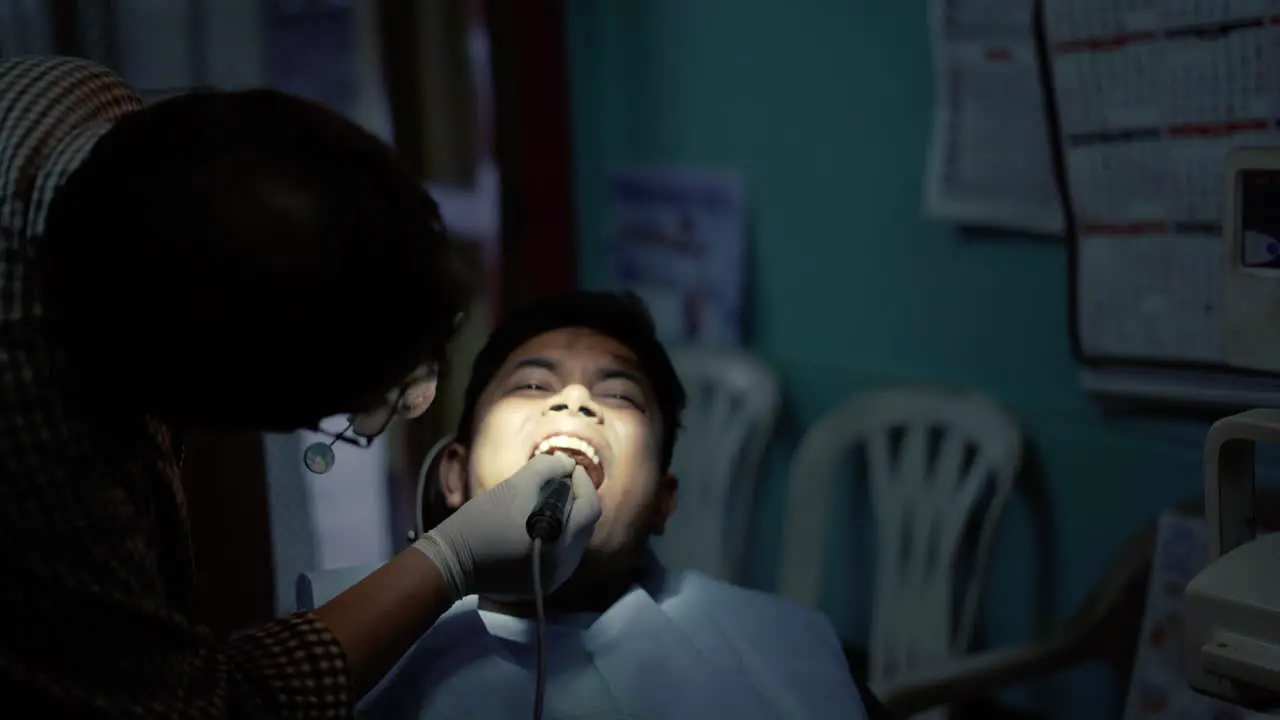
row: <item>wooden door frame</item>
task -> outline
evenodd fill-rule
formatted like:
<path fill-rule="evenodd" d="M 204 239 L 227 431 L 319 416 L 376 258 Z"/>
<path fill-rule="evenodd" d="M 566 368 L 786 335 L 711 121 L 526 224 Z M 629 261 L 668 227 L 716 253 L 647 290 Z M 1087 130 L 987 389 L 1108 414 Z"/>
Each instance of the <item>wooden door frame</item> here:
<path fill-rule="evenodd" d="M 266 623 L 276 615 L 276 593 L 264 441 L 261 432 L 224 433 L 200 433 L 187 436 L 181 478 L 187 506 L 197 587 L 194 611 L 196 618 L 222 636 Z"/>
<path fill-rule="evenodd" d="M 486 11 L 492 54 L 496 150 L 501 176 L 501 294 L 494 304 L 502 313 L 536 298 L 576 288 L 578 281 L 573 194 L 570 104 L 564 0 L 486 0 Z"/>
<path fill-rule="evenodd" d="M 485 283 L 494 322 L 509 310 L 531 299 L 571 289 L 577 285 L 577 271 L 572 180 L 570 114 L 564 0 L 466 0 L 482 15 L 488 35 L 492 109 L 493 156 L 499 172 L 499 228 L 452 228 L 463 236 L 498 237 L 495 276 Z M 393 508 L 405 505 L 416 495 L 417 461 L 445 431 L 436 412 L 402 427 L 389 491 Z M 412 71 L 383 75 L 394 122 L 418 127 L 412 97 Z M 384 73 L 389 65 L 413 68 L 412 37 L 392 32 L 382 37 Z M 453 214 L 446 208 L 473 199 L 467 189 L 433 186 L 429 188 L 441 205 L 448 225 Z M 400 547 L 412 522 L 402 513 L 393 518 L 393 547 Z M 394 19 L 410 0 L 379 0 L 384 21 Z"/>

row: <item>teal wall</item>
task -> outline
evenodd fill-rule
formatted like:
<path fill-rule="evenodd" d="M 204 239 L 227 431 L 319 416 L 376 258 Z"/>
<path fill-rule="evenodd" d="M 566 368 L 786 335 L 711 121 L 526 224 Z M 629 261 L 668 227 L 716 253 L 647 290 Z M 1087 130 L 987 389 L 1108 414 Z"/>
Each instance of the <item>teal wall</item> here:
<path fill-rule="evenodd" d="M 1200 493 L 1199 456 L 1205 424 L 1107 418 L 1079 391 L 1068 341 L 1065 249 L 1061 243 L 1029 238 L 961 238 L 950 226 L 921 217 L 921 187 L 932 94 L 925 2 L 893 0 L 570 0 L 569 36 L 581 260 L 586 285 L 607 286 L 611 274 L 604 242 L 606 197 L 604 180 L 609 170 L 632 163 L 740 167 L 750 184 L 753 232 L 750 346 L 777 365 L 783 375 L 792 419 L 777 443 L 779 459 L 793 450 L 797 431 L 855 391 L 890 381 L 925 381 L 978 388 L 1002 401 L 1018 416 L 1042 453 L 1056 522 L 1054 565 L 1058 617 L 1075 607 L 1123 541 L 1155 517 L 1161 507 Z M 1003 531 L 987 607 L 991 642 L 1027 640 L 1035 629 L 1027 599 L 1034 561 L 1028 512 L 1015 508 Z M 1096 716 L 1112 691 L 1099 673 L 1086 669 L 1058 679 L 1040 695 L 1022 692 L 1020 702 L 1052 703 L 1059 717 Z M 834 573 L 827 610 L 844 636 L 865 637 L 865 561 L 850 551 Z M 769 588 L 774 582 L 784 480 L 780 459 L 767 480 L 755 541 L 752 583 Z"/>

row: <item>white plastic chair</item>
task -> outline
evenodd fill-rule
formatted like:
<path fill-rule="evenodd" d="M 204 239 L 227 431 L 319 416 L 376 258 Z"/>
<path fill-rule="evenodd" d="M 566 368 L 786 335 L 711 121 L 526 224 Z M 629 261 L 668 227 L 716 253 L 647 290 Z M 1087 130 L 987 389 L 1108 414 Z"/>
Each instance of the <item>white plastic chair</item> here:
<path fill-rule="evenodd" d="M 853 449 L 865 449 L 866 473 L 875 532 L 874 582 L 869 648 L 870 684 L 879 694 L 919 673 L 937 671 L 970 648 L 977 618 L 992 541 L 1001 513 L 1011 496 L 1022 461 L 1022 436 L 1016 421 L 995 403 L 979 395 L 929 389 L 894 389 L 857 396 L 821 420 L 807 432 L 792 460 L 780 590 L 788 597 L 816 608 L 820 604 L 824 556 L 838 484 L 850 476 L 845 466 Z M 932 711 L 928 717 L 945 717 L 946 709 Z"/>
<path fill-rule="evenodd" d="M 295 601 L 298 610 L 312 610 L 322 605 L 354 585 L 380 567 L 384 563 L 370 563 L 359 565 L 300 573 L 295 584 Z M 424 502 L 431 490 L 431 483 L 435 483 L 434 472 L 439 454 L 452 440 L 452 435 L 447 435 L 437 442 L 428 452 L 420 465 L 417 480 L 417 518 L 415 529 L 408 532 L 408 539 L 411 543 L 425 532 Z"/>
<path fill-rule="evenodd" d="M 689 399 L 671 469 L 680 481 L 678 505 L 663 535 L 653 541 L 654 550 L 667 568 L 696 570 L 729 582 L 740 581 L 752 510 L 766 446 L 774 430 L 780 406 L 780 391 L 778 377 L 766 363 L 744 351 L 698 347 L 673 348 L 671 356 Z"/>

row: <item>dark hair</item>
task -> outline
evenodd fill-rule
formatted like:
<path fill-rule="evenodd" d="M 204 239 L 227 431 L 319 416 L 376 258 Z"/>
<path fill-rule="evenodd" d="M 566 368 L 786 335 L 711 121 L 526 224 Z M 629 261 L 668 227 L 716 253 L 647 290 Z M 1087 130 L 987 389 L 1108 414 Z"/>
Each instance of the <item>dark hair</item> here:
<path fill-rule="evenodd" d="M 202 92 L 167 100 L 122 118 L 102 137 L 52 202 L 43 245 L 49 301 L 76 378 L 98 400 L 105 399 L 193 427 L 286 430 L 306 426 L 328 415 L 366 408 L 422 362 L 441 358 L 469 292 L 435 202 L 381 141 L 324 107 L 275 91 Z"/>
<path fill-rule="evenodd" d="M 649 381 L 662 419 L 662 449 L 661 466 L 664 470 L 669 467 L 686 402 L 685 391 L 665 349 L 657 337 L 654 322 L 644 302 L 633 293 L 574 291 L 568 293 L 537 300 L 512 313 L 495 329 L 475 359 L 464 399 L 464 406 L 456 438 L 462 445 L 469 445 L 474 428 L 476 408 L 482 394 L 511 354 L 522 344 L 541 334 L 563 328 L 579 327 L 596 331 L 621 343 L 635 353 L 641 370 Z"/>

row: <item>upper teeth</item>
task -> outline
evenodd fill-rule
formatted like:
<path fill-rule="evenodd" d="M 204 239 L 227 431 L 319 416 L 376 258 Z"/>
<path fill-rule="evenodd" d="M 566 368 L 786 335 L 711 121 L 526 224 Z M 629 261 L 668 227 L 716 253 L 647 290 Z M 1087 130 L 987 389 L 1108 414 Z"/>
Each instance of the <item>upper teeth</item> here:
<path fill-rule="evenodd" d="M 564 435 L 558 435 L 543 440 L 536 449 L 534 454 L 544 454 L 556 448 L 578 451 L 586 455 L 593 462 L 599 465 L 600 461 L 597 451 L 588 443 L 578 438 Z"/>

